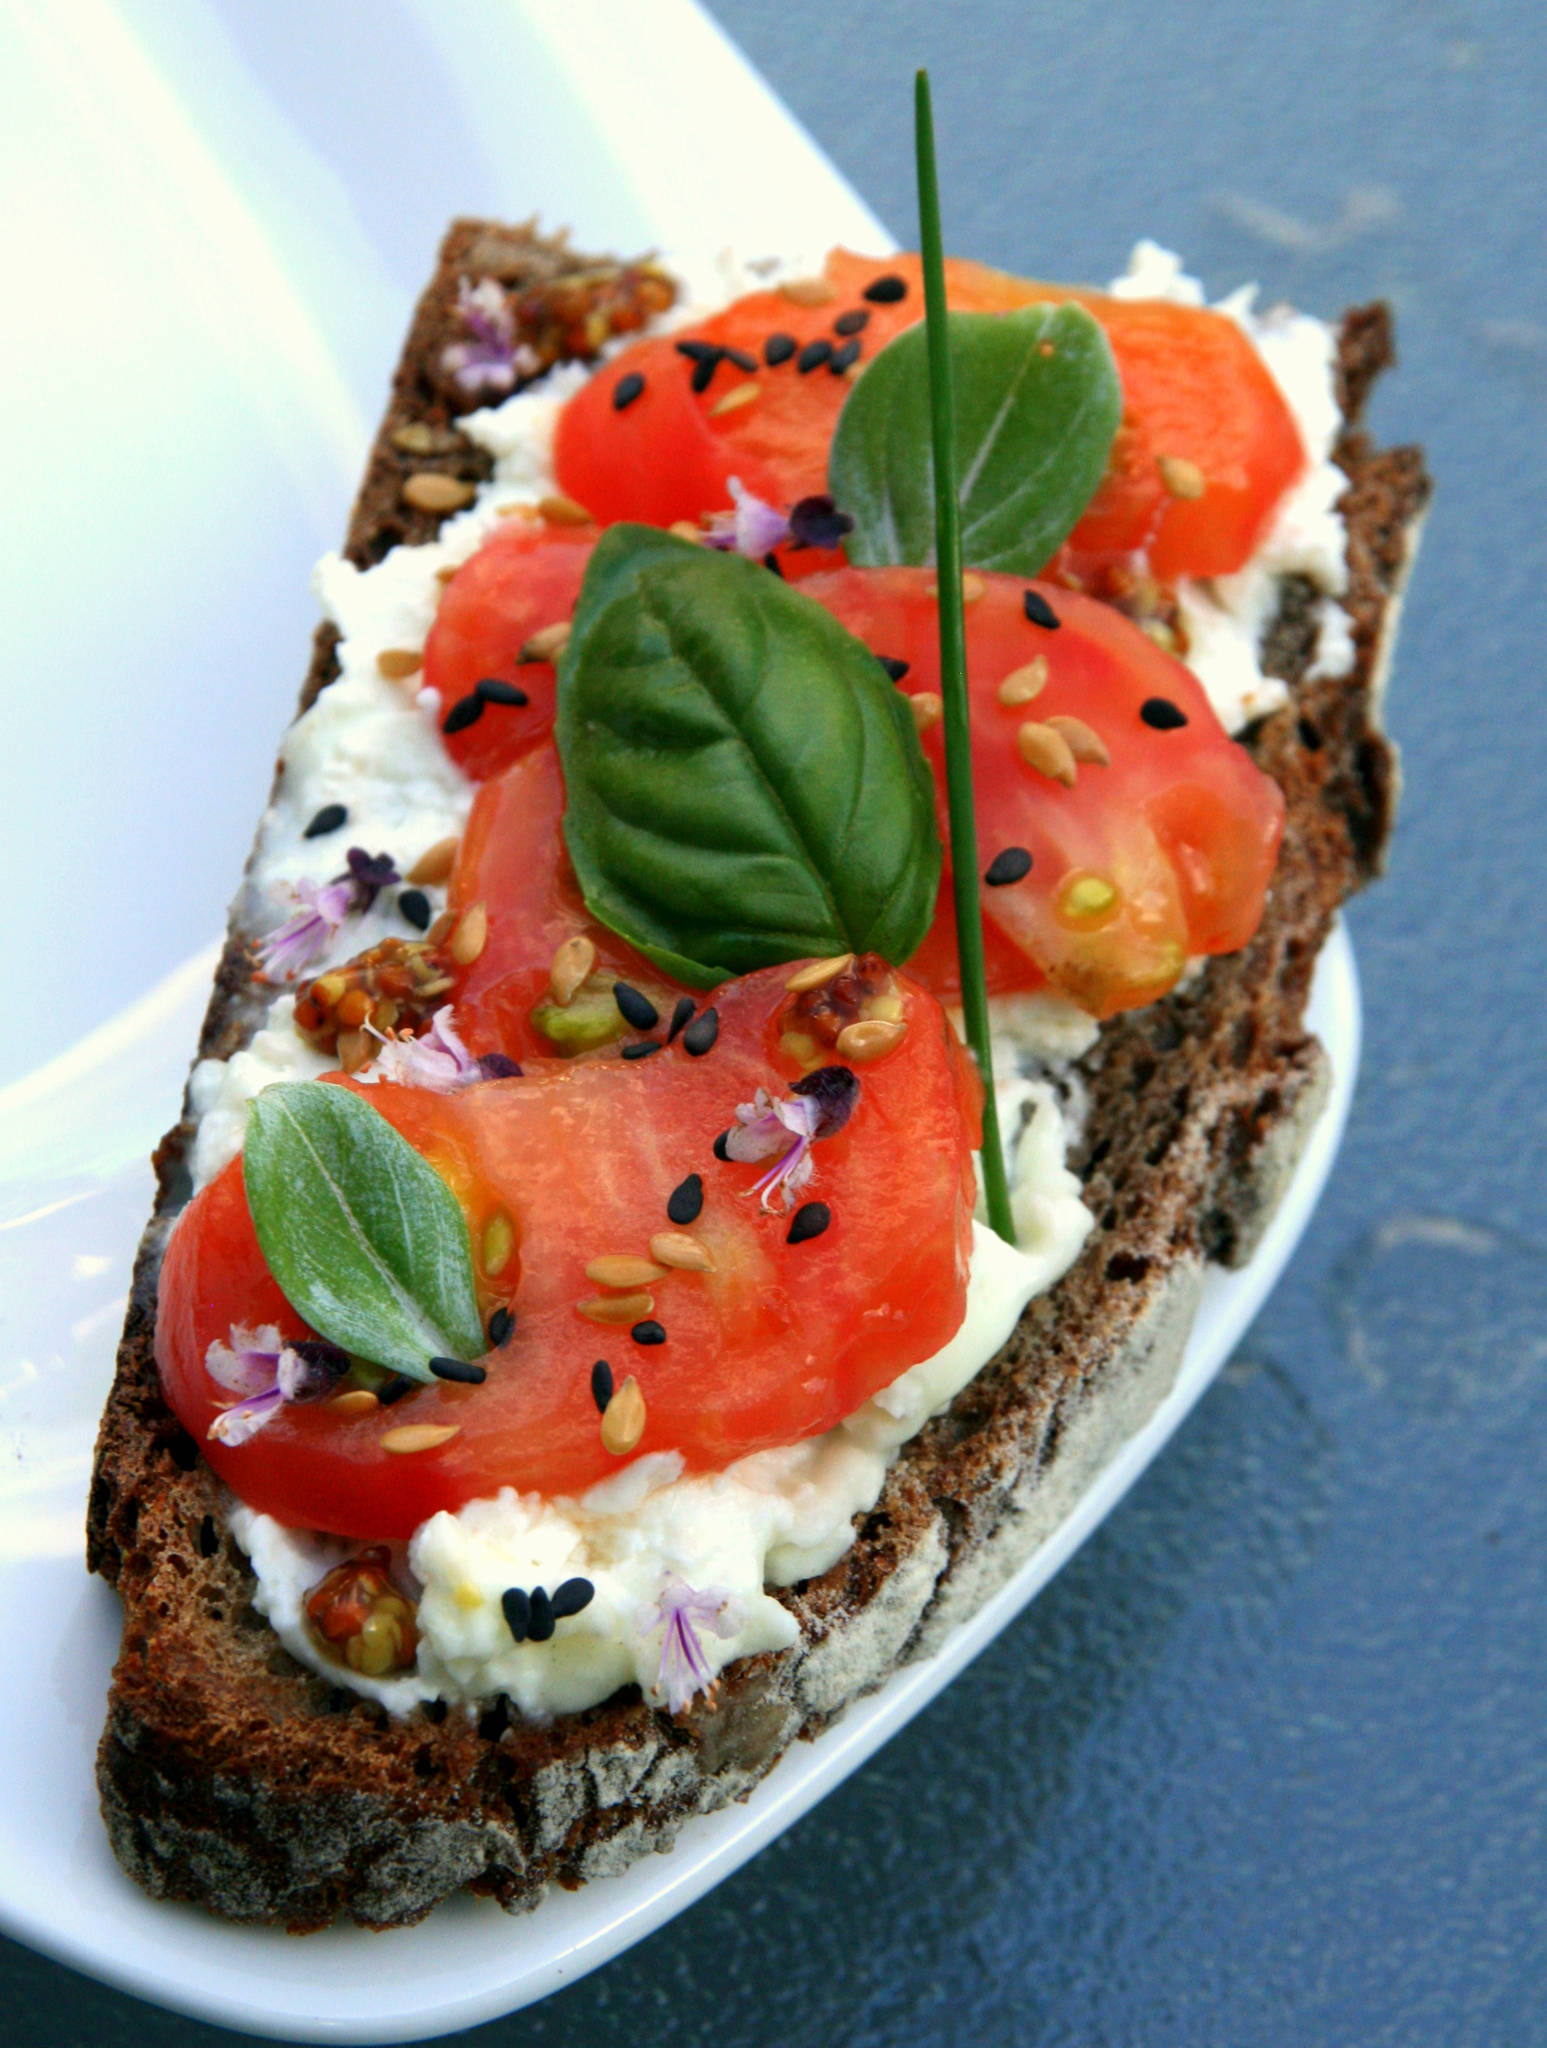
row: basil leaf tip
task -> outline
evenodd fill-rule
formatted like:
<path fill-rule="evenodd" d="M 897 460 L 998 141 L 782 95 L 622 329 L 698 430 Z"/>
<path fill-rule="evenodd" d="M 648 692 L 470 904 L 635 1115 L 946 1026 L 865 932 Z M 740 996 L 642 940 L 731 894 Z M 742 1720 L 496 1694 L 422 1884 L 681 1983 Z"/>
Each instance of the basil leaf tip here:
<path fill-rule="evenodd" d="M 673 976 L 698 988 L 800 957 L 870 949 L 899 964 L 918 947 L 933 916 L 941 864 L 932 781 L 907 704 L 870 651 L 819 605 L 752 562 L 643 528 L 616 525 L 600 540 L 591 561 L 559 671 L 556 731 L 566 785 L 565 840 L 589 911 Z"/>
<path fill-rule="evenodd" d="M 369 1104 L 347 1088 L 310 1081 L 271 1084 L 251 1104 L 244 1148 L 244 1186 L 259 1245 L 271 1273 L 293 1308 L 321 1337 L 372 1363 L 427 1382 L 430 1357 L 478 1358 L 487 1348 L 479 1313 L 467 1224 L 458 1201 L 443 1177 Z"/>
<path fill-rule="evenodd" d="M 1003 314 L 950 312 L 946 315 L 955 394 L 955 446 L 964 563 L 982 569 L 1031 577 L 1041 571 L 1077 522 L 1101 482 L 1122 409 L 1121 385 L 1109 342 L 1098 322 L 1081 305 L 1034 304 Z M 851 562 L 865 566 L 924 564 L 933 559 L 935 511 L 927 336 L 922 322 L 896 336 L 868 365 L 844 403 L 829 454 L 829 488 L 855 524 L 844 544 Z"/>

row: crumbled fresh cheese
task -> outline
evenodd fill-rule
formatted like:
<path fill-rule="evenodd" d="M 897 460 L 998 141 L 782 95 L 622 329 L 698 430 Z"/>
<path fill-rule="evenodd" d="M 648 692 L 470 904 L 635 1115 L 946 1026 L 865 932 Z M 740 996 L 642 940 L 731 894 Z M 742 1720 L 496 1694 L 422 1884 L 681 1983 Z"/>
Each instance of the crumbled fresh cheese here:
<path fill-rule="evenodd" d="M 657 1698 L 661 1633 L 649 1624 L 666 1572 L 736 1597 L 742 1622 L 734 1636 L 702 1638 L 712 1668 L 793 1641 L 796 1624 L 764 1588 L 825 1571 L 852 1543 L 854 1519 L 872 1507 L 899 1448 L 973 1376 L 1010 1334 L 1027 1300 L 1054 1284 L 1073 1261 L 1092 1222 L 1064 1158 L 1084 1119 L 1084 1092 L 1071 1064 L 1095 1041 L 1097 1025 L 1063 998 L 1037 993 L 992 1004 L 1000 1113 L 1008 1149 L 1020 1252 L 976 1225 L 965 1322 L 950 1343 L 821 1438 L 741 1460 L 717 1475 L 686 1475 L 672 1450 L 638 1458 L 578 1501 L 510 1493 L 430 1518 L 396 1559 L 420 1599 L 418 1667 L 398 1679 L 368 1680 L 321 1659 L 303 1624 L 303 1598 L 324 1572 L 359 1546 L 293 1531 L 235 1501 L 229 1519 L 257 1574 L 256 1603 L 295 1656 L 399 1712 L 431 1697 L 473 1702 L 502 1691 L 533 1717 L 581 1709 L 633 1680 Z M 287 884 L 330 879 L 349 844 L 391 854 L 405 871 L 429 845 L 463 828 L 473 792 L 439 743 L 435 693 L 380 677 L 379 655 L 423 646 L 441 589 L 436 573 L 470 558 L 507 507 L 554 491 L 551 445 L 560 407 L 588 373 L 576 365 L 460 423 L 495 459 L 493 480 L 425 546 L 402 546 L 364 572 L 335 555 L 320 564 L 316 585 L 325 616 L 339 626 L 341 675 L 287 735 L 279 792 L 264 819 L 239 911 L 249 930 L 271 930 L 288 915 Z M 1284 573 L 1306 573 L 1325 594 L 1318 672 L 1343 673 L 1353 649 L 1336 595 L 1345 585 L 1342 524 L 1334 508 L 1343 480 L 1327 459 L 1337 425 L 1330 329 L 1292 313 L 1254 314 L 1249 293 L 1221 306 L 1252 334 L 1293 410 L 1312 461 L 1252 564 L 1238 576 L 1179 589 L 1193 667 L 1225 725 L 1233 731 L 1282 702 L 1283 686 L 1261 676 L 1257 651 Z M 245 1051 L 195 1068 L 189 1100 L 199 1123 L 192 1164 L 200 1187 L 240 1150 L 247 1103 L 270 1080 L 314 1076 L 328 1064 L 297 1037 L 291 996 L 281 995 Z M 592 1580 L 596 1597 L 544 1644 L 513 1644 L 499 1604 L 506 1587 L 555 1586 L 574 1575 Z M 728 259 L 696 279 L 661 328 L 679 326 L 779 276 L 815 272 L 818 261 L 744 267 Z M 1202 289 L 1169 253 L 1145 242 L 1113 292 L 1202 304 Z M 397 929 L 388 897 L 336 935 L 329 964 Z M 348 826 L 325 841 L 305 841 L 304 826 L 328 802 L 347 805 Z"/>
<path fill-rule="evenodd" d="M 908 1370 L 833 1430 L 799 1444 L 744 1457 L 719 1473 L 684 1475 L 681 1455 L 668 1449 L 638 1459 L 576 1501 L 504 1491 L 423 1523 L 399 1558 L 399 1577 L 417 1594 L 421 1642 L 416 1669 L 397 1678 L 372 1680 L 342 1671 L 322 1657 L 304 1627 L 304 1597 L 327 1571 L 359 1546 L 295 1531 L 236 1502 L 228 1519 L 259 1580 L 255 1603 L 296 1658 L 402 1713 L 431 1698 L 472 1703 L 502 1692 L 534 1719 L 582 1709 L 635 1681 L 657 1701 L 662 1632 L 649 1624 L 667 1573 L 735 1597 L 743 1622 L 734 1635 L 701 1639 L 716 1672 L 736 1658 L 788 1646 L 798 1633 L 789 1612 L 765 1590 L 826 1571 L 853 1543 L 855 1519 L 873 1507 L 895 1456 L 1007 1340 L 1028 1300 L 1052 1286 L 1075 1259 L 1092 1222 L 1076 1178 L 1065 1166 L 1066 1125 L 1051 1081 L 1021 1076 L 1061 1061 L 1057 1041 L 1012 1034 L 1000 1042 L 1002 1115 L 1012 1136 L 1012 1191 L 1021 1249 L 1009 1248 L 981 1224 L 975 1225 L 965 1319 L 944 1350 Z M 591 1580 L 596 1596 L 545 1644 L 513 1643 L 499 1603 L 508 1586 L 554 1588 L 575 1575 Z"/>
<path fill-rule="evenodd" d="M 313 1050 L 294 1028 L 295 997 L 286 993 L 274 1002 L 264 1023 L 247 1046 L 227 1059 L 202 1059 L 195 1066 L 189 1080 L 188 1105 L 197 1126 L 190 1162 L 195 1189 L 201 1188 L 216 1177 L 242 1150 L 248 1106 L 258 1093 L 274 1082 L 315 1079 L 337 1067 L 337 1060 Z"/>

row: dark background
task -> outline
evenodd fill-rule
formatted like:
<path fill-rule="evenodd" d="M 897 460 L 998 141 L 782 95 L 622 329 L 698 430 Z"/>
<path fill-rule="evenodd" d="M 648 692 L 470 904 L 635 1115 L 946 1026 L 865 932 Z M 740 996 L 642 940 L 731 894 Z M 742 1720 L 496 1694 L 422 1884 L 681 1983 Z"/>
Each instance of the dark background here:
<path fill-rule="evenodd" d="M 871 1765 L 751 1866 L 630 1955 L 533 2011 L 455 2038 L 493 2044 L 960 2044 L 1532 2044 L 1547 2038 L 1547 1773 L 1541 1742 L 1547 1651 L 1540 1559 L 1547 1534 L 1547 1186 L 1541 1021 L 1547 722 L 1543 712 L 1547 395 L 1547 35 L 1527 4 L 1094 5 L 713 2 L 716 15 L 902 240 L 911 242 L 910 70 L 931 66 L 952 247 L 1033 275 L 1107 278 L 1140 232 L 1176 247 L 1216 295 L 1247 278 L 1322 315 L 1379 294 L 1396 308 L 1403 365 L 1373 406 L 1380 438 L 1424 440 L 1440 488 L 1407 615 L 1390 711 L 1409 779 L 1389 880 L 1349 913 L 1365 983 L 1368 1038 L 1357 1106 L 1334 1182 L 1291 1270 L 1233 1364 L 1153 1471 L 1036 1606 Z M 216 2043 L 220 2030 L 164 2016 L 0 1943 L 0 1994 L 10 2039 L 31 2044 Z"/>

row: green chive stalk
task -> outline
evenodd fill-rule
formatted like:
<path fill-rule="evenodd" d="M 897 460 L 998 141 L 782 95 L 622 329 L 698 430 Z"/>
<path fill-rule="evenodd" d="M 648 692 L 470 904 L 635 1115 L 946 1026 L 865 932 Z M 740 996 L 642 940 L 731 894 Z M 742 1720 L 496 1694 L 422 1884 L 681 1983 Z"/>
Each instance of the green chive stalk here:
<path fill-rule="evenodd" d="M 943 721 L 954 899 L 966 1034 L 984 1085 L 982 1165 L 988 1220 L 995 1232 L 1011 1246 L 1016 1242 L 995 1096 L 979 890 L 962 585 L 963 567 L 954 440 L 954 405 L 930 87 L 926 70 L 916 75 L 915 138 L 931 403 Z"/>

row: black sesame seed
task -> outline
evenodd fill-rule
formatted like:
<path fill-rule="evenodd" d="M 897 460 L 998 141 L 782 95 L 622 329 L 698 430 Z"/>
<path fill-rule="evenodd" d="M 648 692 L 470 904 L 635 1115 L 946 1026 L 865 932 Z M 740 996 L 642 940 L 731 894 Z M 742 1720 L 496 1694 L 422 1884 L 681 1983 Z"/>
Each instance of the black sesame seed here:
<path fill-rule="evenodd" d="M 507 1306 L 501 1305 L 491 1315 L 488 1325 L 488 1336 L 492 1348 L 501 1348 L 507 1343 L 514 1330 L 515 1319 L 513 1314 Z"/>
<path fill-rule="evenodd" d="M 477 1063 L 482 1079 L 492 1080 L 521 1077 L 522 1068 L 513 1058 L 500 1052 L 492 1052 L 479 1057 Z"/>
<path fill-rule="evenodd" d="M 690 381 L 693 392 L 700 395 L 708 390 L 721 360 L 721 353 L 717 348 L 713 353 L 705 356 L 697 361 Z"/>
<path fill-rule="evenodd" d="M 1061 623 L 1049 602 L 1039 592 L 1029 589 L 1023 595 L 1024 613 L 1029 622 L 1047 629 L 1058 629 Z"/>
<path fill-rule="evenodd" d="M 880 663 L 894 682 L 901 682 L 910 672 L 910 664 L 906 661 L 897 658 L 878 656 Z"/>
<path fill-rule="evenodd" d="M 476 693 L 486 705 L 490 704 L 518 708 L 526 707 L 530 702 L 528 694 L 514 683 L 493 677 L 483 679 L 478 683 Z"/>
<path fill-rule="evenodd" d="M 667 1203 L 667 1216 L 674 1225 L 688 1226 L 697 1219 L 702 1209 L 704 1196 L 702 1177 L 695 1173 L 689 1175 L 672 1191 Z"/>
<path fill-rule="evenodd" d="M 527 1637 L 531 1607 L 530 1595 L 523 1589 L 514 1587 L 505 1590 L 501 1596 L 501 1607 L 513 1641 L 520 1643 Z"/>
<path fill-rule="evenodd" d="M 1145 700 L 1140 710 L 1140 718 L 1147 726 L 1160 731 L 1178 730 L 1188 724 L 1187 714 L 1169 698 L 1157 696 Z"/>
<path fill-rule="evenodd" d="M 537 1586 L 531 1591 L 527 1624 L 527 1638 L 534 1642 L 545 1642 L 553 1636 L 555 1625 L 555 1617 L 550 1599 L 545 1590 Z"/>
<path fill-rule="evenodd" d="M 382 1406 L 390 1406 L 410 1393 L 416 1383 L 403 1375 L 395 1374 L 376 1389 L 378 1403 Z"/>
<path fill-rule="evenodd" d="M 860 295 L 866 300 L 876 304 L 891 304 L 900 302 L 907 295 L 908 287 L 904 278 L 894 274 L 886 274 L 872 281 Z"/>
<path fill-rule="evenodd" d="M 626 1060 L 641 1060 L 664 1049 L 662 1042 L 653 1040 L 642 1040 L 626 1044 L 621 1047 L 621 1056 Z"/>
<path fill-rule="evenodd" d="M 691 997 L 683 996 L 678 1001 L 674 1008 L 668 1034 L 668 1042 L 673 1041 L 693 1015 L 696 1005 Z"/>
<path fill-rule="evenodd" d="M 856 338 L 848 341 L 832 352 L 828 365 L 830 372 L 835 375 L 840 375 L 846 372 L 859 357 L 861 352 L 861 342 Z"/>
<path fill-rule="evenodd" d="M 1031 870 L 1033 863 L 1032 854 L 1024 847 L 1013 846 L 1001 851 L 991 862 L 984 875 L 985 883 L 991 887 L 1001 887 L 1021 881 Z"/>
<path fill-rule="evenodd" d="M 346 807 L 338 803 L 331 803 L 318 810 L 304 830 L 303 837 L 309 839 L 325 836 L 339 829 L 347 822 L 348 814 Z"/>
<path fill-rule="evenodd" d="M 868 323 L 871 317 L 870 311 L 865 308 L 856 308 L 841 314 L 833 323 L 835 332 L 841 336 L 848 337 L 860 333 Z"/>
<path fill-rule="evenodd" d="M 801 349 L 797 358 L 797 369 L 801 374 L 809 373 L 829 361 L 833 354 L 833 345 L 826 337 L 820 337 L 808 343 Z"/>
<path fill-rule="evenodd" d="M 655 1005 L 637 989 L 622 981 L 613 983 L 613 994 L 619 1010 L 627 1022 L 638 1030 L 647 1031 L 654 1029 L 659 1021 L 659 1013 Z"/>
<path fill-rule="evenodd" d="M 630 1332 L 633 1341 L 642 1346 L 662 1346 L 667 1340 L 665 1328 L 659 1321 L 652 1319 L 645 1319 L 633 1325 Z"/>
<path fill-rule="evenodd" d="M 400 891 L 397 902 L 400 913 L 415 929 L 425 931 L 432 919 L 432 908 L 427 897 L 421 890 L 412 888 Z"/>
<path fill-rule="evenodd" d="M 487 1378 L 487 1370 L 483 1366 L 450 1357 L 439 1356 L 429 1359 L 429 1370 L 438 1379 L 449 1382 L 472 1385 L 483 1384 Z"/>
<path fill-rule="evenodd" d="M 722 1161 L 729 1161 L 728 1142 L 731 1132 L 727 1129 L 719 1134 L 714 1141 L 713 1148 L 714 1157 Z"/>
<path fill-rule="evenodd" d="M 756 357 L 745 351 L 734 347 L 726 346 L 722 351 L 724 359 L 747 373 L 755 372 L 759 366 Z"/>
<path fill-rule="evenodd" d="M 770 367 L 776 367 L 789 360 L 796 352 L 798 344 L 794 336 L 782 331 L 767 336 L 763 351 L 765 363 Z"/>
<path fill-rule="evenodd" d="M 481 717 L 484 709 L 484 700 L 476 690 L 459 699 L 447 713 L 442 722 L 442 729 L 445 734 L 452 735 L 469 727 Z"/>
<path fill-rule="evenodd" d="M 613 389 L 612 403 L 615 410 L 621 412 L 638 399 L 645 391 L 645 377 L 637 372 L 629 372 L 619 379 Z"/>
<path fill-rule="evenodd" d="M 718 360 L 720 351 L 717 346 L 699 339 L 686 338 L 676 341 L 675 346 L 677 352 L 695 363 L 706 360 Z"/>
<path fill-rule="evenodd" d="M 831 1221 L 831 1212 L 826 1204 L 819 1202 L 808 1202 L 797 1209 L 790 1223 L 786 1241 L 793 1246 L 817 1237 L 827 1230 Z"/>
<path fill-rule="evenodd" d="M 598 1411 L 604 1413 L 613 1396 L 614 1378 L 609 1362 L 605 1359 L 598 1359 L 592 1367 L 590 1384 L 593 1401 Z"/>
<path fill-rule="evenodd" d="M 719 1021 L 717 1010 L 711 1006 L 699 1014 L 682 1032 L 682 1044 L 690 1055 L 697 1057 L 706 1054 L 714 1045 L 718 1037 Z"/>
<path fill-rule="evenodd" d="M 574 1577 L 561 1583 L 551 1596 L 551 1609 L 555 1620 L 569 1617 L 580 1612 L 589 1605 L 594 1596 L 594 1585 L 585 1577 Z"/>

